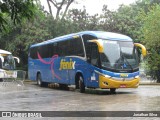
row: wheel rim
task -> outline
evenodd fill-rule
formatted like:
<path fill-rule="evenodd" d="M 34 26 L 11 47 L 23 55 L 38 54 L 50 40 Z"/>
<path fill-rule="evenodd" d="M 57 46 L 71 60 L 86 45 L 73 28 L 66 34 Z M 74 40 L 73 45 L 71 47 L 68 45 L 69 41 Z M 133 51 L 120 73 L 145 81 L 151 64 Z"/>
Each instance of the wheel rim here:
<path fill-rule="evenodd" d="M 38 85 L 41 85 L 41 82 L 39 74 L 38 77 L 37 81 Z"/>
<path fill-rule="evenodd" d="M 83 87 L 81 86 L 83 81 L 83 79 L 80 75 L 79 80 L 79 88 Z"/>
<path fill-rule="evenodd" d="M 39 78 L 38 81 L 38 85 L 42 84 L 41 83 Z"/>

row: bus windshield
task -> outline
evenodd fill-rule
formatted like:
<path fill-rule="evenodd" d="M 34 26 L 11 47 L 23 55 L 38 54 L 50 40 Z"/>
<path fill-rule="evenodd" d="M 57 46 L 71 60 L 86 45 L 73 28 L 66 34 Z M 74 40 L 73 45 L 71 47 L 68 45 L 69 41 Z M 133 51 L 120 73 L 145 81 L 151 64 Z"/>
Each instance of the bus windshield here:
<path fill-rule="evenodd" d="M 103 40 L 103 45 L 104 53 L 101 53 L 100 58 L 101 56 L 101 64 L 103 68 L 108 69 L 115 71 L 123 72 L 134 71 L 136 69 L 138 69 L 139 62 L 138 59 L 138 55 L 137 51 L 134 46 L 133 42 L 129 41 L 130 42 L 122 41 L 115 41 Z"/>
<path fill-rule="evenodd" d="M 1 55 L 4 59 L 2 66 L 2 68 L 7 70 L 11 70 L 15 69 L 15 62 L 14 57 L 10 54 L 1 54 Z"/>

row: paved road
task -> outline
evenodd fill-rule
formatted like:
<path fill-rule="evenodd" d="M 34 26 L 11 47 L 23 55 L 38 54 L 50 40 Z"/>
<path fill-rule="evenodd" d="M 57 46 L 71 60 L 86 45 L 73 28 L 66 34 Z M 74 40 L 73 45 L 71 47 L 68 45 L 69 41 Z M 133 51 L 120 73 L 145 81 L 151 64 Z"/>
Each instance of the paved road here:
<path fill-rule="evenodd" d="M 38 86 L 34 83 L 29 82 L 24 84 L 26 85 L 22 86 L 17 86 L 17 84 L 13 84 L 9 83 L 4 86 L 4 85 L 0 84 L 0 111 L 55 111 L 160 111 L 160 85 L 147 85 L 139 86 L 139 88 L 135 89 L 119 89 L 117 90 L 117 94 L 110 94 L 109 90 L 96 90 L 88 89 L 87 88 L 86 93 L 80 93 L 73 88 L 71 86 L 70 90 L 61 90 L 57 88 L 42 88 Z M 61 119 L 63 118 L 58 118 Z"/>

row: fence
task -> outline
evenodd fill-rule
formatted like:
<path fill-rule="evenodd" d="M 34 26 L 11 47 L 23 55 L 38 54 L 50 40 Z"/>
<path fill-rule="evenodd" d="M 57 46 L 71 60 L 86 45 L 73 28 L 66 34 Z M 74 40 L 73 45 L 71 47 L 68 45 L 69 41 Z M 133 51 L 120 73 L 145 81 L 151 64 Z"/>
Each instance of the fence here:
<path fill-rule="evenodd" d="M 4 70 L 0 69 L 0 78 L 2 81 L 2 86 L 6 86 L 10 84 L 15 84 L 19 86 L 23 86 L 24 85 L 23 81 L 24 82 L 26 74 L 26 72 L 22 70 Z"/>

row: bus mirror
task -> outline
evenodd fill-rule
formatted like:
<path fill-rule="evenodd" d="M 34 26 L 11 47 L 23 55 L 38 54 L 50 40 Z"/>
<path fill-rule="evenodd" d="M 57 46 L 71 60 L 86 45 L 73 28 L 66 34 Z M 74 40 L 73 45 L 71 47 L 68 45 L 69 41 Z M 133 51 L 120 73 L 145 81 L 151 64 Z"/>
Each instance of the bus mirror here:
<path fill-rule="evenodd" d="M 141 48 L 143 57 L 145 57 L 147 55 L 147 51 L 145 47 L 143 47 L 145 46 L 139 43 L 134 43 L 135 46 Z"/>
<path fill-rule="evenodd" d="M 92 58 L 88 56 L 87 58 L 87 62 L 89 62 L 90 64 L 91 59 Z"/>
<path fill-rule="evenodd" d="M 101 40 L 100 40 L 94 39 L 96 40 L 90 40 L 87 42 L 92 42 L 97 44 L 98 45 L 98 49 L 100 53 L 103 53 L 103 44 Z"/>
<path fill-rule="evenodd" d="M 3 56 L 0 56 L 0 58 L 3 64 L 4 60 Z"/>
<path fill-rule="evenodd" d="M 17 60 L 18 63 L 20 63 L 20 59 L 17 57 L 12 57 Z"/>

